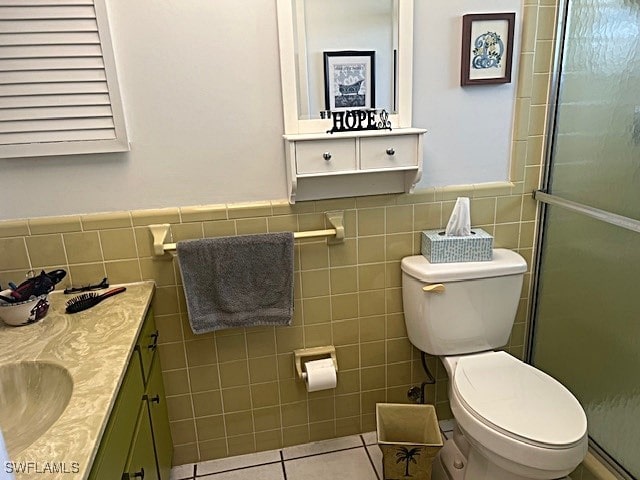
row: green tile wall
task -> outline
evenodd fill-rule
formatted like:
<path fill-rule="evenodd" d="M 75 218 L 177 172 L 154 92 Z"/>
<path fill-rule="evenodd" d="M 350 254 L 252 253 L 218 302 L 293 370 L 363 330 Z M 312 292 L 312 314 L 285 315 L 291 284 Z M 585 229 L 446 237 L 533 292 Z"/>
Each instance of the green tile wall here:
<path fill-rule="evenodd" d="M 274 202 L 194 207 L 0 222 L 0 251 L 13 253 L 0 257 L 0 283 L 19 280 L 31 268 L 65 268 L 69 273 L 67 281 L 77 286 L 108 277 L 112 284 L 151 279 L 158 285 L 153 305 L 160 334 L 160 351 L 177 464 L 275 448 L 374 430 L 376 402 L 407 402 L 407 389 L 425 380 L 418 351 L 408 342 L 402 309 L 400 258 L 420 252 L 420 231 L 445 226 L 457 195 L 471 196 L 471 219 L 479 218 L 482 227 L 495 235 L 495 245 L 520 251 L 529 262 L 533 253 L 535 204 L 529 193 L 522 193 L 522 184 L 517 182 L 420 191 L 415 194 L 389 195 L 298 203 Z M 295 242 L 295 318 L 291 327 L 262 327 L 228 330 L 197 336 L 190 331 L 178 263 L 172 254 L 153 257 L 148 223 L 170 222 L 172 241 L 211 236 L 294 230 L 326 229 L 324 211 L 344 209 L 346 238 L 343 244 L 328 246 L 323 238 Z M 335 344 L 339 366 L 337 389 L 310 393 L 294 378 L 293 349 Z M 435 404 L 440 418 L 449 418 L 446 372 L 436 358 L 428 359 L 439 381 L 427 389 L 428 401 Z M 517 357 L 523 357 L 529 281 L 525 284 L 513 334 L 506 349 Z"/>

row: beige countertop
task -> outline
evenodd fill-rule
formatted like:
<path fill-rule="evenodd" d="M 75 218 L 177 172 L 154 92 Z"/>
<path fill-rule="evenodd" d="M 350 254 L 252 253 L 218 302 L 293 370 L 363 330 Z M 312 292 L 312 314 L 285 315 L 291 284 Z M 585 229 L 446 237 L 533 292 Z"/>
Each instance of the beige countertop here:
<path fill-rule="evenodd" d="M 155 289 L 154 282 L 126 283 L 127 291 L 110 298 L 85 311 L 71 315 L 64 312 L 66 301 L 73 296 L 54 291 L 50 296 L 51 305 L 47 316 L 38 323 L 20 327 L 0 326 L 0 366 L 11 363 L 37 360 L 57 364 L 66 368 L 73 379 L 73 391 L 67 407 L 51 428 L 27 448 L 11 457 L 11 466 L 2 465 L 2 470 L 20 467 L 28 469 L 30 473 L 16 473 L 16 478 L 71 479 L 78 480 L 87 478 L 121 382 Z"/>

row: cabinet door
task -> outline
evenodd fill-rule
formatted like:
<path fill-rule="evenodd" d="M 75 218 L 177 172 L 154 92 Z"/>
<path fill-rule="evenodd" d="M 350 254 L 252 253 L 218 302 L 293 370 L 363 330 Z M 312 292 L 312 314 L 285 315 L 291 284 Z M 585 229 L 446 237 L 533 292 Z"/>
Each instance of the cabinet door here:
<path fill-rule="evenodd" d="M 416 135 L 391 135 L 382 137 L 360 138 L 360 164 L 362 169 L 381 169 L 416 166 L 418 165 L 418 140 Z"/>
<path fill-rule="evenodd" d="M 154 357 L 151 368 L 151 373 L 147 389 L 147 395 L 152 424 L 152 428 L 157 460 L 159 475 L 162 480 L 168 480 L 170 473 L 172 462 L 173 446 L 168 417 L 167 405 L 165 396 L 159 355 L 157 353 Z"/>
<path fill-rule="evenodd" d="M 132 480 L 136 479 L 153 480 L 158 480 L 154 447 L 149 412 L 146 401 L 144 401 L 138 421 L 137 430 L 135 435 L 126 469 L 122 475 L 122 480 Z"/>
<path fill-rule="evenodd" d="M 142 363 L 143 375 L 145 385 L 148 383 L 151 364 L 154 354 L 157 349 L 158 337 L 158 331 L 156 328 L 152 309 L 147 314 L 141 331 L 138 340 L 136 347 L 139 350 Z"/>
<path fill-rule="evenodd" d="M 296 141 L 296 170 L 298 175 L 313 174 L 329 174 L 356 170 L 357 166 L 356 157 L 356 140 L 352 138 L 347 139 L 304 141 Z"/>
<path fill-rule="evenodd" d="M 120 477 L 125 467 L 137 423 L 144 390 L 140 361 L 137 355 L 132 356 L 112 411 L 89 477 L 90 480 L 116 479 Z"/>

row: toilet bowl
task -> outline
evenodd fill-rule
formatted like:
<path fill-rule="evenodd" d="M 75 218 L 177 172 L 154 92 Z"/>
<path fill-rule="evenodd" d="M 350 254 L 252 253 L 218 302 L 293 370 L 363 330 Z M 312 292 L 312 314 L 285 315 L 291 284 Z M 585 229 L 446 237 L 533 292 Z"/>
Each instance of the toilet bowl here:
<path fill-rule="evenodd" d="M 487 461 L 483 467 L 487 478 L 498 480 L 503 470 L 505 479 L 555 479 L 563 477 L 575 469 L 586 455 L 588 443 L 586 415 L 573 395 L 562 385 L 551 377 L 504 352 L 488 352 L 460 357 L 445 357 L 441 359 L 450 377 L 449 400 L 457 425 L 467 440 Z M 461 478 L 486 478 L 469 476 Z"/>
<path fill-rule="evenodd" d="M 449 376 L 449 399 L 452 412 L 457 422 L 457 429 L 452 439 L 447 440 L 435 461 L 433 480 L 550 480 L 564 477 L 578 466 L 586 455 L 588 444 L 586 415 L 576 398 L 559 382 L 543 372 L 502 351 L 494 351 L 507 343 L 515 317 L 526 263 L 519 254 L 503 249 L 494 249 L 492 261 L 448 264 L 431 264 L 422 256 L 405 257 L 402 261 L 403 304 L 409 340 L 422 351 L 440 357 Z"/>

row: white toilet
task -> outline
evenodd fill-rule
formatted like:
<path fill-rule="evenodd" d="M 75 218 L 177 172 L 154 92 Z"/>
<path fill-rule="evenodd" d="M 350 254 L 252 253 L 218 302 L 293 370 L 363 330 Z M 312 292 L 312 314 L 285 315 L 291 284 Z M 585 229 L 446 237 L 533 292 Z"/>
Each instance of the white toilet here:
<path fill-rule="evenodd" d="M 548 375 L 504 352 L 492 350 L 505 345 L 508 341 L 518 305 L 526 263 L 518 253 L 503 249 L 494 249 L 492 261 L 432 264 L 422 255 L 407 257 L 401 261 L 404 311 L 409 340 L 420 350 L 440 357 L 449 375 L 449 396 L 451 408 L 458 425 L 453 438 L 446 442 L 435 461 L 433 472 L 433 480 L 496 480 L 559 479 L 573 471 L 585 457 L 588 445 L 586 416 L 578 401 L 564 386 Z"/>

